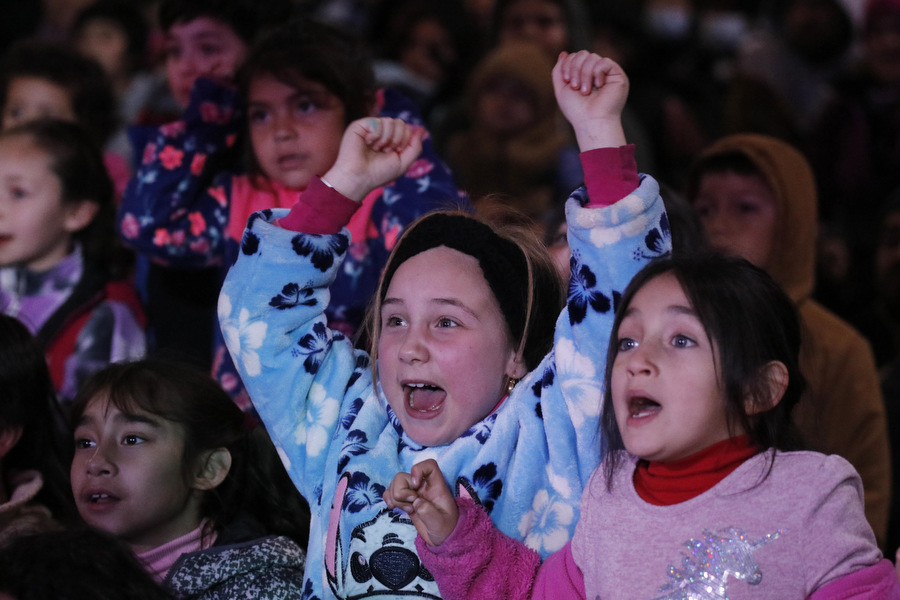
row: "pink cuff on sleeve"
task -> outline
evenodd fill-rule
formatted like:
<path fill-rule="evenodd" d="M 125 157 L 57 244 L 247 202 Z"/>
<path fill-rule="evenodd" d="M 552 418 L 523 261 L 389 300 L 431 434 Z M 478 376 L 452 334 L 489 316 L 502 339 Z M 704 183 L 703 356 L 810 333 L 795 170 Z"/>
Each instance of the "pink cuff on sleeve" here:
<path fill-rule="evenodd" d="M 286 216 L 277 221 L 277 225 L 288 230 L 313 234 L 331 234 L 336 233 L 349 222 L 351 217 L 361 205 L 346 197 L 333 188 L 327 185 L 318 177 L 314 177 L 308 186 Z"/>
<path fill-rule="evenodd" d="M 626 145 L 615 148 L 599 148 L 581 153 L 580 157 L 584 174 L 584 179 L 589 199 L 588 207 L 602 207 L 610 205 L 630 194 L 638 187 L 639 181 L 635 157 L 635 145 Z"/>
<path fill-rule="evenodd" d="M 889 559 L 883 559 L 874 565 L 858 570 L 821 587 L 810 596 L 809 600 L 900 600 L 900 582 L 893 564 Z"/>

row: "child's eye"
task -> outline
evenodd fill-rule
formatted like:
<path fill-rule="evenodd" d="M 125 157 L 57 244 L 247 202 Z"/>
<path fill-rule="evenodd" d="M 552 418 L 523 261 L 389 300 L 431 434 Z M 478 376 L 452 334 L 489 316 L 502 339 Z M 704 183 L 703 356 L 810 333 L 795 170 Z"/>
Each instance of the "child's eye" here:
<path fill-rule="evenodd" d="M 135 434 L 125 435 L 122 441 L 123 445 L 135 445 L 140 444 L 145 439 Z"/>
<path fill-rule="evenodd" d="M 756 204 L 750 203 L 741 203 L 738 207 L 739 213 L 745 215 L 750 214 L 754 214 L 758 212 L 758 208 Z"/>
<path fill-rule="evenodd" d="M 75 442 L 75 450 L 82 449 L 93 448 L 96 444 L 92 440 L 85 438 L 76 438 L 74 444 Z"/>
<path fill-rule="evenodd" d="M 705 205 L 701 204 L 694 204 L 694 210 L 697 215 L 702 218 L 710 215 L 711 211 L 709 207 Z"/>
<path fill-rule="evenodd" d="M 682 334 L 677 334 L 679 335 L 674 336 L 671 342 L 673 346 L 680 348 L 685 348 L 690 347 L 695 345 L 694 340 Z"/>
<path fill-rule="evenodd" d="M 383 327 L 387 328 L 388 327 L 402 327 L 405 323 L 402 318 L 395 316 L 391 316 L 384 319 Z"/>
<path fill-rule="evenodd" d="M 637 346 L 637 342 L 630 338 L 621 338 L 617 344 L 617 348 L 619 352 L 625 352 L 633 349 Z"/>
<path fill-rule="evenodd" d="M 23 188 L 18 186 L 11 188 L 10 192 L 10 196 L 14 199 L 18 200 L 26 198 L 28 196 L 28 192 Z"/>
<path fill-rule="evenodd" d="M 251 109 L 248 114 L 248 119 L 250 123 L 255 124 L 263 123 L 268 120 L 269 115 L 268 111 L 261 109 Z"/>
<path fill-rule="evenodd" d="M 309 114 L 313 112 L 318 108 L 318 104 L 309 98 L 302 98 L 297 101 L 295 105 L 295 109 L 299 114 L 304 115 Z"/>
<path fill-rule="evenodd" d="M 459 326 L 458 322 L 453 319 L 447 317 L 443 317 L 437 320 L 437 324 L 439 328 L 450 328 Z"/>

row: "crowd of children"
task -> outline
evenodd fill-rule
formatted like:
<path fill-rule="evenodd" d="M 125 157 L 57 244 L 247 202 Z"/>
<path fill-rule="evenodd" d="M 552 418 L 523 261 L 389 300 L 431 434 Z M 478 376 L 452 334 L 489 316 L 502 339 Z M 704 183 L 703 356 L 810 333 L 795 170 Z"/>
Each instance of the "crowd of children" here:
<path fill-rule="evenodd" d="M 40 3 L 32 25 L 0 48 L 0 423 L 0 597 L 283 598 L 883 598 L 900 600 L 900 498 L 894 497 L 898 440 L 896 256 L 896 153 L 890 136 L 900 105 L 899 0 L 869 0 L 857 11 L 842 0 L 786 0 L 770 10 L 751 3 L 654 0 L 594 4 L 575 0 L 449 0 L 439 8 L 421 0 L 63 0 Z"/>

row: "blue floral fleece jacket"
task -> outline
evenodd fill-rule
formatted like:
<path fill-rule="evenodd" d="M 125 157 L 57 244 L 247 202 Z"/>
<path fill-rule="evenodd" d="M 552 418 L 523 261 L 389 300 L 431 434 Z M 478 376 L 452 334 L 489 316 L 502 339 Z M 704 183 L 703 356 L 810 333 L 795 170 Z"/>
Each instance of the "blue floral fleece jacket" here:
<path fill-rule="evenodd" d="M 635 273 L 650 260 L 669 251 L 671 237 L 656 181 L 644 175 L 634 193 L 605 208 L 586 208 L 586 191 L 579 188 L 568 201 L 567 214 L 573 266 L 567 306 L 558 320 L 554 348 L 535 370 L 522 379 L 499 408 L 449 445 L 425 448 L 412 441 L 402 430 L 373 376 L 369 357 L 342 334 L 327 328 L 324 314 L 329 289 L 349 244 L 347 231 L 332 235 L 310 235 L 285 230 L 273 224 L 286 210 L 263 211 L 252 216 L 243 237 L 241 254 L 229 273 L 220 296 L 219 312 L 223 333 L 258 412 L 269 431 L 290 474 L 312 509 L 304 598 L 440 598 L 434 579 L 418 560 L 414 543 L 417 531 L 405 515 L 388 510 L 381 495 L 397 473 L 426 458 L 436 458 L 452 488 L 470 494 L 485 507 L 502 532 L 524 542 L 544 556 L 564 546 L 574 532 L 582 490 L 600 460 L 597 435 L 604 365 L 616 299 Z"/>

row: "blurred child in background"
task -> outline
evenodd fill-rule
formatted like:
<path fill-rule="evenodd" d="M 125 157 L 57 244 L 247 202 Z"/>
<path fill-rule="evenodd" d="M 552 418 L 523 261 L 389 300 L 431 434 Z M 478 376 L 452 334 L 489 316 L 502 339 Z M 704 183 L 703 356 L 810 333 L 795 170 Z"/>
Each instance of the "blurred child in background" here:
<path fill-rule="evenodd" d="M 71 401 L 84 379 L 113 361 L 143 357 L 145 346 L 143 312 L 133 287 L 124 279 L 128 257 L 116 246 L 113 225 L 114 193 L 99 150 L 88 133 L 77 124 L 62 120 L 42 119 L 0 132 L 0 312 L 19 318 L 35 334 L 45 352 L 55 387 L 63 404 Z"/>
<path fill-rule="evenodd" d="M 103 161 L 115 187 L 116 197 L 120 196 L 131 174 L 129 164 L 123 156 L 105 149 L 117 126 L 117 118 L 112 88 L 102 67 L 94 60 L 74 52 L 66 46 L 42 42 L 24 41 L 11 48 L 4 56 L 0 64 L 0 125 L 4 130 L 45 116 L 79 123 L 89 132 L 93 142 L 104 151 Z"/>

